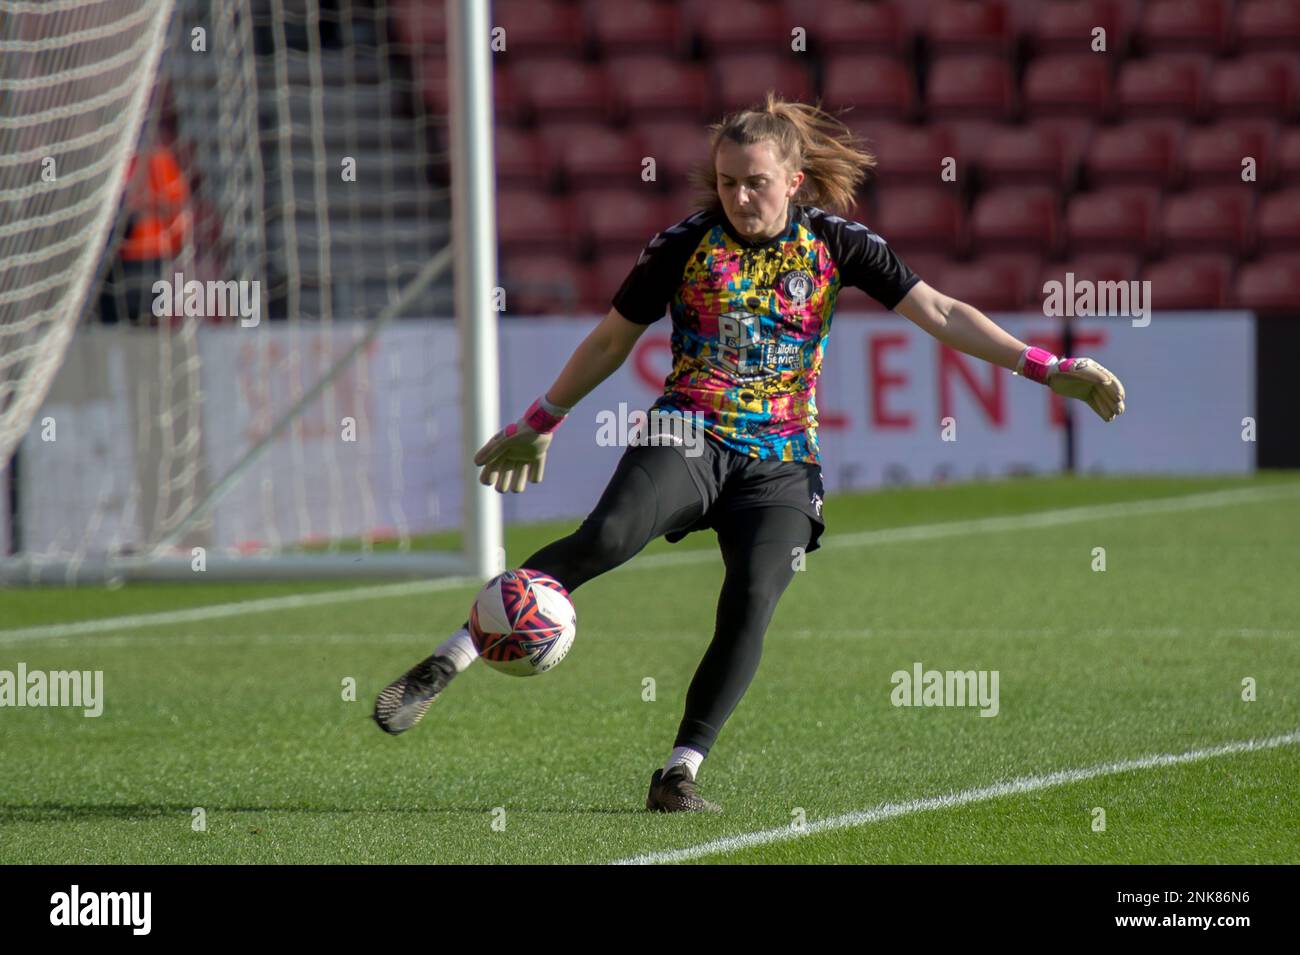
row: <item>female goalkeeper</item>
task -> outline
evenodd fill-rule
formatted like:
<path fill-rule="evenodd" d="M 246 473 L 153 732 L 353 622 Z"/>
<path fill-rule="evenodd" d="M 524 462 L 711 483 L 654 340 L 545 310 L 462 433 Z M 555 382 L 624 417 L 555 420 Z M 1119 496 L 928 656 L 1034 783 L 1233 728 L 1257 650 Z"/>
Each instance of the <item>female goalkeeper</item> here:
<path fill-rule="evenodd" d="M 578 347 L 551 387 L 475 455 L 482 484 L 517 493 L 541 479 L 551 435 L 572 408 L 624 362 L 640 335 L 667 311 L 671 312 L 673 367 L 648 417 L 668 429 L 626 449 L 595 508 L 575 532 L 537 551 L 521 565 L 553 576 L 570 591 L 627 561 L 660 534 L 673 543 L 695 529 L 715 529 L 725 567 L 713 638 L 691 682 L 673 750 L 651 781 L 646 808 L 663 811 L 718 810 L 696 791 L 695 779 L 702 762 L 757 671 L 767 624 L 795 571 L 792 553 L 816 551 L 825 524 L 814 394 L 838 294 L 844 284 L 858 287 L 947 345 L 1084 401 L 1107 422 L 1124 411 L 1124 391 L 1118 379 L 1089 358 L 1061 358 L 1017 340 L 970 305 L 951 299 L 918 279 L 884 240 L 865 226 L 825 211 L 851 209 L 855 192 L 875 162 L 839 121 L 814 106 L 780 100 L 769 93 L 762 108 L 740 111 L 711 128 L 711 160 L 699 173 L 698 184 L 707 189 L 707 207 L 652 237 L 614 298 L 611 311 Z M 376 703 L 373 719 L 389 734 L 414 726 L 454 676 L 474 662 L 476 650 L 464 626 L 429 657 L 384 689 Z M 691 425 L 703 427 L 703 440 L 680 440 Z"/>

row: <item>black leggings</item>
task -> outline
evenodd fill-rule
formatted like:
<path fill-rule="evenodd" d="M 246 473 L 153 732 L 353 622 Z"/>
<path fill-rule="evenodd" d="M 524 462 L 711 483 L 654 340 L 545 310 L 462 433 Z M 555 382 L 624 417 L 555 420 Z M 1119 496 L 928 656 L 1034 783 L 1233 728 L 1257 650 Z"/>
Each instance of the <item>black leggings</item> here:
<path fill-rule="evenodd" d="M 714 636 L 691 682 L 675 746 L 689 746 L 707 755 L 723 725 L 751 683 L 759 665 L 764 635 L 779 598 L 794 577 L 795 550 L 809 544 L 812 520 L 794 506 L 771 505 L 729 514 L 715 525 L 726 571 L 717 609 Z M 544 547 L 519 565 L 552 575 L 571 592 L 591 579 L 626 562 L 659 535 L 688 526 L 703 514 L 702 499 L 679 452 L 670 447 L 647 445 L 626 451 L 597 505 L 575 532 Z"/>

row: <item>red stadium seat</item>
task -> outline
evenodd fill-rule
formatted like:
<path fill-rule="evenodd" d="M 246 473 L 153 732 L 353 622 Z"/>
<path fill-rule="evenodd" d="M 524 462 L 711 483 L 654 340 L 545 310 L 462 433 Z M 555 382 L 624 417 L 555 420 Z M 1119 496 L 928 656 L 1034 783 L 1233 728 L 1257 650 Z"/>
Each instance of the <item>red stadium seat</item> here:
<path fill-rule="evenodd" d="M 950 263 L 930 284 L 944 294 L 986 312 L 1004 312 L 1021 310 L 1033 297 L 1033 284 L 1041 265 L 1036 258 L 998 257 L 963 263 Z"/>
<path fill-rule="evenodd" d="M 1046 263 L 1041 269 L 1038 277 L 1037 294 L 1041 297 L 1043 287 L 1049 282 L 1060 282 L 1063 286 L 1067 284 L 1067 274 L 1072 275 L 1074 283 L 1084 280 L 1096 283 L 1107 282 L 1126 282 L 1138 279 L 1140 257 L 1132 254 L 1114 253 L 1097 253 L 1072 257 L 1063 262 Z"/>
<path fill-rule="evenodd" d="M 1109 60 L 1101 54 L 1089 54 L 1042 57 L 1030 63 L 1024 82 L 1024 94 L 1026 113 L 1036 116 L 1048 115 L 1053 116 L 1069 115 L 1082 116 L 1100 120 L 1109 116 L 1114 106 Z"/>
<path fill-rule="evenodd" d="M 989 185 L 1032 184 L 1040 183 L 1062 188 L 1070 184 L 1074 176 L 1075 164 L 1067 157 L 1062 134 L 1057 130 L 1036 126 L 1017 126 L 998 129 L 981 150 L 978 161 L 983 173 L 983 182 Z"/>
<path fill-rule="evenodd" d="M 1072 253 L 1107 251 L 1145 255 L 1158 248 L 1160 217 L 1160 195 L 1158 189 L 1139 186 L 1118 186 L 1087 193 L 1077 193 L 1070 198 L 1066 213 L 1068 243 Z"/>
<path fill-rule="evenodd" d="M 513 61 L 512 72 L 529 110 L 542 123 L 568 118 L 590 120 L 613 117 L 615 111 L 604 66 L 566 59 L 546 58 Z"/>
<path fill-rule="evenodd" d="M 576 253 L 580 244 L 572 207 L 567 197 L 558 198 L 531 190 L 516 188 L 498 189 L 497 202 L 498 236 L 503 255 L 523 250 Z"/>
<path fill-rule="evenodd" d="M 868 147 L 877 157 L 875 176 L 886 188 L 902 184 L 934 184 L 942 169 L 944 157 L 955 157 L 957 143 L 947 130 L 934 125 L 906 126 L 891 124 L 861 124 L 850 121 L 850 129 L 867 140 Z"/>
<path fill-rule="evenodd" d="M 583 189 L 573 193 L 572 199 L 583 238 L 601 253 L 621 248 L 639 249 L 656 233 L 670 224 L 671 212 L 666 211 L 664 196 L 650 182 L 638 187 L 614 187 Z"/>
<path fill-rule="evenodd" d="M 589 31 L 596 45 L 607 57 L 622 53 L 641 55 L 654 54 L 670 56 L 684 55 L 688 51 L 689 39 L 680 11 L 675 4 L 667 4 L 651 0 L 621 0 L 616 5 L 604 0 L 588 0 L 585 7 Z"/>
<path fill-rule="evenodd" d="M 1274 174 L 1274 147 L 1277 131 L 1276 125 L 1269 120 L 1241 120 L 1232 122 L 1223 122 L 1214 126 L 1194 129 L 1189 136 L 1185 148 L 1185 157 L 1188 184 L 1193 186 L 1234 185 L 1242 182 L 1243 158 L 1250 157 L 1256 161 L 1255 181 L 1261 184 L 1272 183 Z"/>
<path fill-rule="evenodd" d="M 907 37 L 903 15 L 898 6 L 888 2 L 863 3 L 852 0 L 824 0 L 816 12 L 818 25 L 817 38 L 821 49 L 827 53 L 882 54 L 891 55 L 904 53 Z M 807 15 L 808 0 L 789 0 L 786 5 L 787 22 L 798 23 Z"/>
<path fill-rule="evenodd" d="M 1202 57 L 1189 55 L 1177 55 L 1125 62 L 1121 67 L 1117 87 L 1120 113 L 1127 118 L 1154 117 L 1167 117 L 1189 120 L 1197 118 L 1204 113 L 1208 95 L 1208 77 L 1209 61 Z"/>
<path fill-rule="evenodd" d="M 559 169 L 556 159 L 535 132 L 504 124 L 496 124 L 494 131 L 494 153 L 498 183 L 502 185 L 529 186 L 542 192 L 553 185 Z"/>
<path fill-rule="evenodd" d="M 432 50 L 418 61 L 417 79 L 426 108 L 435 116 L 448 116 L 450 109 L 450 79 L 448 63 L 443 57 L 445 50 Z M 493 87 L 494 117 L 497 121 L 512 122 L 523 122 L 529 117 L 522 97 L 518 95 L 510 70 L 504 65 L 504 61 L 493 61 Z"/>
<path fill-rule="evenodd" d="M 824 64 L 823 100 L 832 109 L 852 106 L 852 116 L 904 121 L 910 119 L 917 110 L 917 97 L 914 78 L 910 69 L 899 59 L 881 56 L 853 55 L 827 57 Z"/>
<path fill-rule="evenodd" d="M 1029 31 L 1029 43 L 1038 54 L 1093 54 L 1093 30 L 1099 26 L 1105 30 L 1106 52 L 1121 53 L 1126 50 L 1131 26 L 1120 5 L 1113 0 L 1070 0 L 1070 2 L 1045 2 L 1037 5 L 1035 18 Z"/>
<path fill-rule="evenodd" d="M 1014 38 L 1010 14 L 1003 0 L 939 0 L 931 5 L 928 15 L 926 30 L 930 48 L 938 55 L 953 54 L 982 53 L 1002 55 L 1010 51 Z"/>
<path fill-rule="evenodd" d="M 692 118 L 703 120 L 709 115 L 710 104 L 705 71 L 700 65 L 678 61 L 666 56 L 628 56 L 611 60 L 606 68 L 619 114 L 635 121 L 657 117 Z"/>
<path fill-rule="evenodd" d="M 541 129 L 540 134 L 547 147 L 555 157 L 571 185 L 580 186 L 596 183 L 624 184 L 639 181 L 642 160 L 647 154 L 644 146 L 635 135 L 601 124 L 575 123 L 555 123 Z"/>
<path fill-rule="evenodd" d="M 1264 253 L 1283 251 L 1300 250 L 1300 187 L 1292 187 L 1286 190 L 1263 197 L 1257 210 L 1256 219 L 1256 231 L 1259 250 Z M 1295 303 L 1300 307 L 1300 299 Z"/>
<path fill-rule="evenodd" d="M 706 49 L 718 54 L 744 47 L 772 48 L 780 42 L 788 51 L 791 37 L 789 30 L 796 24 L 787 25 L 784 14 L 779 5 L 757 0 L 707 0 L 707 2 L 688 4 L 686 9 L 689 25 Z"/>
<path fill-rule="evenodd" d="M 594 262 L 584 269 L 583 285 L 580 291 L 580 297 L 588 310 L 606 313 L 612 308 L 612 299 L 633 268 L 638 258 L 640 249 L 602 252 L 598 249 Z M 645 236 L 642 245 L 668 223 L 661 223 L 655 230 Z"/>
<path fill-rule="evenodd" d="M 972 248 L 982 253 L 1033 249 L 1040 254 L 1053 254 L 1060 240 L 1059 202 L 1057 192 L 1047 187 L 999 188 L 978 196 L 971 214 L 971 228 Z"/>
<path fill-rule="evenodd" d="M 1292 115 L 1300 101 L 1300 82 L 1297 78 L 1296 56 L 1286 57 L 1268 54 L 1256 54 L 1234 61 L 1222 62 L 1216 65 L 1210 81 L 1210 96 L 1212 108 L 1219 117 L 1260 116 L 1276 117 Z"/>
<path fill-rule="evenodd" d="M 506 315 L 523 316 L 535 314 L 577 314 L 581 309 L 584 268 L 571 256 L 552 254 L 539 254 L 527 256 L 517 254 L 502 257 L 501 276 L 506 295 Z"/>
<path fill-rule="evenodd" d="M 963 245 L 962 208 L 955 187 L 917 187 L 887 188 L 880 193 L 874 221 L 881 235 L 900 250 L 931 253 L 938 252 L 953 254 L 960 252 Z"/>
<path fill-rule="evenodd" d="M 1300 299 L 1300 254 L 1292 253 L 1268 257 L 1242 267 L 1239 273 L 1235 288 L 1235 304 L 1239 307 L 1263 311 L 1277 310 L 1293 314 Z"/>
<path fill-rule="evenodd" d="M 1208 309 L 1224 308 L 1228 303 L 1234 260 L 1228 255 L 1198 254 L 1172 258 L 1146 266 L 1141 280 L 1151 282 L 1150 307 L 1161 310 Z"/>
<path fill-rule="evenodd" d="M 1238 48 L 1244 53 L 1267 51 L 1294 51 L 1300 48 L 1300 5 L 1293 0 L 1243 0 L 1238 4 L 1235 24 Z"/>
<path fill-rule="evenodd" d="M 1251 238 L 1250 233 L 1251 215 L 1254 198 L 1252 188 L 1243 185 L 1206 188 L 1166 198 L 1162 215 L 1162 228 L 1164 247 L 1167 252 L 1226 252 L 1239 256 L 1248 250 Z"/>
<path fill-rule="evenodd" d="M 714 57 L 712 65 L 714 108 L 719 111 L 733 110 L 761 104 L 766 90 L 771 89 L 788 99 L 810 100 L 812 96 L 812 83 L 802 54 L 776 54 L 750 53 Z"/>
<path fill-rule="evenodd" d="M 1182 144 L 1186 135 L 1184 123 L 1174 120 L 1140 120 L 1098 130 L 1087 151 L 1084 161 L 1084 168 L 1090 182 L 1096 186 L 1141 184 L 1167 188 L 1179 185 L 1182 175 Z"/>
<path fill-rule="evenodd" d="M 1139 28 L 1139 41 L 1146 50 L 1159 52 L 1192 51 L 1216 54 L 1226 50 L 1231 36 L 1231 4 L 1226 0 L 1150 0 L 1145 7 Z"/>
<path fill-rule="evenodd" d="M 1291 182 L 1300 177 L 1300 125 L 1283 129 L 1277 143 L 1276 164 L 1279 179 L 1284 182 Z"/>
<path fill-rule="evenodd" d="M 586 42 L 585 24 L 580 8 L 575 4 L 561 0 L 495 0 L 491 8 L 491 28 L 504 28 L 507 46 L 505 52 L 495 55 L 504 57 L 546 55 L 577 57 L 582 55 Z"/>
<path fill-rule="evenodd" d="M 646 122 L 640 122 L 631 128 L 632 133 L 645 149 L 645 155 L 655 159 L 657 181 L 674 186 L 684 186 L 690 169 L 697 164 L 706 164 L 709 159 L 709 132 L 702 123 L 677 120 L 655 120 Z"/>
<path fill-rule="evenodd" d="M 928 108 L 932 118 L 945 118 L 1006 120 L 1012 117 L 1016 108 L 1014 80 L 1008 60 L 992 57 L 965 56 L 940 59 L 933 63 L 929 77 Z"/>
<path fill-rule="evenodd" d="M 433 49 L 445 54 L 446 23 L 447 18 L 444 0 L 397 0 L 393 10 L 394 30 L 399 41 L 409 47 L 412 53 L 419 54 Z"/>

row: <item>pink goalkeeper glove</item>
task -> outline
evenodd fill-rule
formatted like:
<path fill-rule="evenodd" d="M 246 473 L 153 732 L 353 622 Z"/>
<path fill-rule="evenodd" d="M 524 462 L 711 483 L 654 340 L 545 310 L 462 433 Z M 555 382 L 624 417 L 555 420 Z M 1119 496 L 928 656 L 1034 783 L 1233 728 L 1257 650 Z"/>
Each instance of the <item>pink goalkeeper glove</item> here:
<path fill-rule="evenodd" d="M 495 485 L 498 492 L 523 492 L 529 479 L 536 484 L 543 480 L 546 454 L 552 439 L 552 432 L 560 425 L 569 410 L 552 404 L 543 395 L 534 401 L 518 422 L 511 423 L 495 435 L 475 454 L 474 463 L 483 468 L 480 474 L 480 484 Z"/>
<path fill-rule="evenodd" d="M 1125 390 L 1117 377 L 1092 359 L 1086 358 L 1059 358 L 1045 349 L 1030 345 L 1022 352 L 1015 373 L 1047 385 L 1057 394 L 1086 402 L 1104 421 L 1111 421 L 1125 410 Z"/>

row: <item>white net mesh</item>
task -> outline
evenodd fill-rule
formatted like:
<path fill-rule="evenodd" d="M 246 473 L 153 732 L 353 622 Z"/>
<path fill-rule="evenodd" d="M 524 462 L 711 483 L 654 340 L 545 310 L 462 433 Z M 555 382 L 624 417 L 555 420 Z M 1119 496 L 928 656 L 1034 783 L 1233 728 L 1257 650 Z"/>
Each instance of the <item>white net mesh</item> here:
<path fill-rule="evenodd" d="M 451 228 L 441 149 L 445 123 L 426 113 L 413 70 L 439 51 L 411 48 L 394 28 L 395 11 L 381 0 L 178 0 L 165 37 L 149 126 L 139 146 L 119 219 L 121 241 L 103 257 L 98 284 L 58 375 L 43 370 L 50 392 L 33 427 L 15 420 L 14 431 L 26 434 L 15 468 L 18 491 L 9 551 L 33 558 L 77 561 L 115 554 L 188 555 L 196 545 L 233 555 L 271 554 L 309 544 L 371 548 L 388 537 L 407 550 L 414 534 L 459 526 L 461 489 L 458 450 L 459 374 L 452 311 L 449 274 L 413 300 L 395 308 L 399 295 L 447 245 Z M 68 3 L 68 34 L 86 29 L 87 9 L 113 4 Z M 15 222 L 14 233 L 26 247 L 37 210 L 29 207 Z M 21 334 L 15 315 L 6 317 L 0 335 Z M 45 91 L 46 108 L 68 104 L 58 91 Z M 58 431 L 54 441 L 39 432 L 47 417 Z M 94 273 L 98 251 L 83 268 Z"/>

